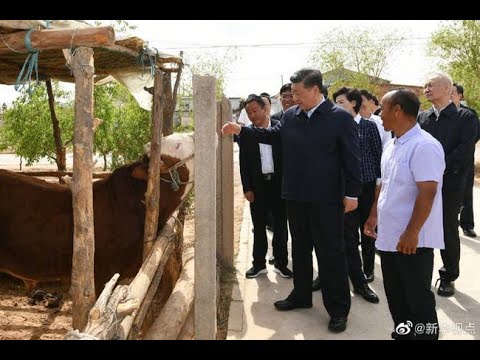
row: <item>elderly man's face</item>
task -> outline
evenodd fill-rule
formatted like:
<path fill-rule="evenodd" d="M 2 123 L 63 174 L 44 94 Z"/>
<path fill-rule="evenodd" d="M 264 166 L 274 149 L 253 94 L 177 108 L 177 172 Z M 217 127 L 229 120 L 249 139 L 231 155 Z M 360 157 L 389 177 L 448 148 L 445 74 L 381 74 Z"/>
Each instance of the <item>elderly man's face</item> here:
<path fill-rule="evenodd" d="M 434 77 L 429 79 L 428 79 L 424 86 L 424 94 L 428 101 L 433 102 L 445 99 L 450 97 L 451 88 L 439 77 Z"/>

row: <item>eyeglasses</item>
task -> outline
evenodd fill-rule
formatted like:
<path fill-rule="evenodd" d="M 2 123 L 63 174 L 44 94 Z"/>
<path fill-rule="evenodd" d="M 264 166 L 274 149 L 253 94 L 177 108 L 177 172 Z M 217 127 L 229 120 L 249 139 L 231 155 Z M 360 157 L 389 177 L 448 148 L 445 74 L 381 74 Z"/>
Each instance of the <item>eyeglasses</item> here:
<path fill-rule="evenodd" d="M 281 94 L 281 99 L 293 99 L 293 95 L 292 94 L 288 94 L 287 96 L 287 94 L 283 94 L 282 96 Z"/>

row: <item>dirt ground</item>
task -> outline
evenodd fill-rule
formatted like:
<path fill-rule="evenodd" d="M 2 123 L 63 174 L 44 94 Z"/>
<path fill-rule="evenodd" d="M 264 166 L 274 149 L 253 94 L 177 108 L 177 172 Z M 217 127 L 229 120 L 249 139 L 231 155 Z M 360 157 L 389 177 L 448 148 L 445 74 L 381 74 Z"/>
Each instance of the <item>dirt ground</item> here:
<path fill-rule="evenodd" d="M 50 309 L 41 304 L 30 306 L 28 297 L 22 281 L 18 280 L 7 274 L 0 273 L 0 340 L 16 340 L 63 339 L 65 333 L 71 330 L 72 312 L 72 302 L 66 286 L 59 283 L 41 283 L 38 288 L 49 293 L 62 294 L 63 298 L 59 307 Z M 229 307 L 234 276 L 234 271 L 227 269 L 222 269 L 220 299 L 218 306 L 218 339 L 226 339 Z M 239 172 L 237 146 L 235 145 L 234 181 L 235 185 L 234 208 L 235 255 L 238 251 L 239 238 L 242 219 L 244 201 Z M 188 214 L 184 229 L 184 261 L 193 253 L 194 228 L 193 214 Z M 40 166 L 24 167 L 24 170 L 54 170 L 55 166 Z M 18 170 L 18 166 L 0 164 L 1 169 Z"/>

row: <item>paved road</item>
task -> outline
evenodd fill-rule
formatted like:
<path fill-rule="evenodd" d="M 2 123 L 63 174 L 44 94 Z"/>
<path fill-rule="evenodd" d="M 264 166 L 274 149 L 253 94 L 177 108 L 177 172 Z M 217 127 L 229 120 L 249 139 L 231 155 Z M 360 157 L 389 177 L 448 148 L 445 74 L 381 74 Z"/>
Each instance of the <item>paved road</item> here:
<path fill-rule="evenodd" d="M 292 280 L 282 278 L 272 271 L 272 265 L 266 265 L 269 271 L 267 275 L 262 275 L 255 279 L 244 279 L 245 271 L 251 266 L 253 237 L 251 220 L 247 205 L 245 209 L 240 239 L 241 243 L 236 265 L 238 283 L 233 290 L 229 321 L 228 339 L 389 339 L 393 327 L 384 292 L 379 258 L 376 259 L 375 280 L 371 285 L 380 297 L 380 304 L 371 304 L 351 292 L 352 304 L 347 330 L 340 334 L 332 334 L 327 329 L 329 317 L 324 308 L 320 292 L 313 293 L 313 309 L 299 309 L 287 312 L 278 312 L 273 305 L 274 301 L 284 299 L 293 287 Z M 438 316 L 441 329 L 440 339 L 480 339 L 480 280 L 478 282 L 480 258 L 480 237 L 475 239 L 464 237 L 462 232 L 461 241 L 461 276 L 456 282 L 457 291 L 454 297 L 443 298 L 436 295 Z M 474 188 L 475 214 L 477 221 L 477 230 L 480 234 L 480 187 Z M 437 278 L 437 271 L 441 264 L 440 253 L 436 250 L 433 284 Z"/>

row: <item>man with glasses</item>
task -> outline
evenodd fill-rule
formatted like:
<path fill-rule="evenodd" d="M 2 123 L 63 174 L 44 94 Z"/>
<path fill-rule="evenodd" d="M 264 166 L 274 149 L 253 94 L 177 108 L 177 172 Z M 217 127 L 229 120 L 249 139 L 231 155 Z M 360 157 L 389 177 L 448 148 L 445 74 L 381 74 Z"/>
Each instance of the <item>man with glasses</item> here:
<path fill-rule="evenodd" d="M 293 100 L 293 96 L 291 88 L 292 84 L 291 83 L 287 83 L 282 86 L 280 90 L 280 99 L 282 106 L 282 110 L 276 113 L 271 116 L 271 119 L 278 120 L 280 120 L 286 110 L 291 107 L 295 105 L 295 103 Z"/>

